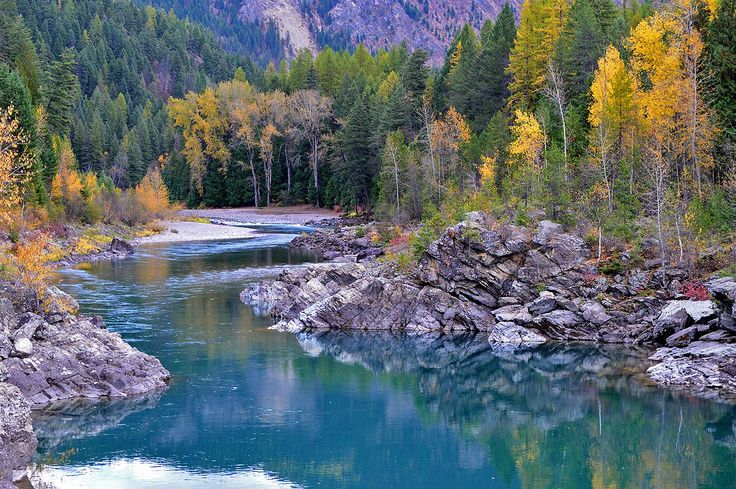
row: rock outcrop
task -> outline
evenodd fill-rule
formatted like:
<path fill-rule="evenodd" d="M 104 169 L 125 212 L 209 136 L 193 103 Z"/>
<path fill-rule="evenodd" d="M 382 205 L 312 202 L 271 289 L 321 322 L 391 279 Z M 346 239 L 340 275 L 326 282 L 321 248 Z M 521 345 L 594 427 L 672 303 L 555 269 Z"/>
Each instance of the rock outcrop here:
<path fill-rule="evenodd" d="M 37 441 L 32 428 L 30 412 L 30 405 L 17 387 L 7 382 L 7 372 L 4 366 L 0 363 L 0 488 L 13 487 L 13 470 L 22 466 L 28 462 L 36 449 Z"/>
<path fill-rule="evenodd" d="M 346 226 L 333 228 L 320 228 L 311 233 L 305 233 L 295 238 L 291 243 L 291 247 L 305 249 L 320 252 L 325 260 L 345 262 L 363 262 L 372 261 L 383 254 L 382 248 L 363 235 L 366 226 Z"/>
<path fill-rule="evenodd" d="M 249 286 L 240 297 L 247 303 L 257 305 L 261 313 L 270 313 L 276 323 L 275 328 L 295 332 L 317 329 L 346 329 L 421 332 L 477 331 L 485 333 L 493 343 L 536 344 L 552 341 L 578 341 L 637 344 L 663 347 L 652 359 L 663 363 L 650 368 L 651 377 L 661 385 L 685 387 L 698 384 L 692 391 L 704 395 L 736 392 L 736 382 L 729 358 L 728 342 L 736 342 L 736 321 L 734 315 L 736 284 L 732 279 L 715 279 L 705 284 L 714 300 L 693 300 L 678 294 L 687 273 L 680 270 L 633 270 L 613 276 L 601 275 L 591 259 L 590 251 L 580 236 L 564 232 L 560 225 L 544 220 L 534 230 L 512 225 L 488 226 L 484 215 L 472 212 L 466 221 L 449 228 L 429 248 L 412 274 L 401 274 L 389 263 L 346 263 L 283 272 L 276 281 Z M 350 251 L 343 235 L 323 231 L 317 242 L 336 242 Z M 702 375 L 678 375 L 689 364 L 700 369 Z M 699 348 L 702 342 L 716 344 L 722 348 Z"/>
<path fill-rule="evenodd" d="M 167 385 L 170 375 L 157 359 L 139 351 L 123 341 L 119 334 L 108 331 L 100 317 L 91 318 L 77 315 L 78 305 L 72 297 L 53 286 L 48 289 L 46 307 L 38 308 L 32 295 L 7 283 L 0 284 L 0 462 L 0 476 L 5 475 L 4 469 L 11 470 L 28 462 L 36 446 L 36 440 L 31 427 L 28 409 L 56 402 L 79 398 L 96 399 L 125 397 L 161 389 Z"/>

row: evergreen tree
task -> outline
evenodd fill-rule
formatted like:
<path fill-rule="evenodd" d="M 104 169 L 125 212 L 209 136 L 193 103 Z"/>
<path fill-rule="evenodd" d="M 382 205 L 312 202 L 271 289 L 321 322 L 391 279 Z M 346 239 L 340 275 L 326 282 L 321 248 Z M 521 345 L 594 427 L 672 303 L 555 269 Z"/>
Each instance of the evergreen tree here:
<path fill-rule="evenodd" d="M 716 15 L 709 28 L 706 47 L 706 64 L 708 72 L 707 76 L 709 84 L 708 99 L 717 112 L 723 128 L 732 140 L 736 139 L 736 40 L 734 34 L 736 30 L 736 0 L 722 0 Z"/>
<path fill-rule="evenodd" d="M 70 49 L 65 49 L 59 59 L 53 62 L 49 74 L 49 78 L 46 84 L 47 93 L 46 97 L 48 101 L 46 107 L 48 124 L 52 132 L 62 135 L 69 133 L 73 111 L 76 105 L 79 94 L 79 82 L 75 73 L 76 69 L 76 54 Z"/>
<path fill-rule="evenodd" d="M 555 60 L 561 71 L 566 91 L 570 100 L 575 100 L 578 104 L 587 107 L 589 98 L 589 91 L 593 73 L 597 65 L 597 61 L 604 53 L 610 41 L 600 20 L 609 20 L 606 16 L 602 16 L 601 12 L 607 12 L 612 5 L 608 5 L 604 0 L 595 1 L 601 11 L 595 10 L 591 0 L 575 0 L 571 6 L 566 24 L 556 47 Z"/>
<path fill-rule="evenodd" d="M 509 4 L 505 4 L 497 19 L 487 30 L 486 40 L 473 66 L 472 79 L 472 88 L 469 106 L 474 110 L 467 114 L 471 128 L 478 131 L 484 128 L 493 115 L 505 105 L 510 94 L 508 88 L 511 76 L 505 71 L 508 65 L 510 52 L 513 45 L 516 32 L 516 27 L 512 9 Z"/>

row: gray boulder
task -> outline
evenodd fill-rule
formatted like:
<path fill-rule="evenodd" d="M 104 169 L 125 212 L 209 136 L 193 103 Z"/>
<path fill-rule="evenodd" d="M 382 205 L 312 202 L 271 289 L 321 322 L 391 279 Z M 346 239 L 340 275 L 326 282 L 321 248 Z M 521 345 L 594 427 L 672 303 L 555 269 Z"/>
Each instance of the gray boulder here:
<path fill-rule="evenodd" d="M 587 323 L 578 315 L 570 311 L 564 310 L 556 310 L 545 313 L 533 319 L 537 328 L 546 336 L 551 339 L 560 340 L 596 341 L 598 338 L 598 334 L 595 328 L 591 324 Z"/>
<path fill-rule="evenodd" d="M 722 312 L 719 318 L 719 327 L 732 332 L 736 332 L 736 318 L 732 315 L 728 313 Z"/>
<path fill-rule="evenodd" d="M 588 322 L 600 326 L 611 320 L 613 318 L 606 311 L 604 307 L 597 301 L 592 300 L 584 302 L 581 308 L 583 319 Z"/>
<path fill-rule="evenodd" d="M 490 343 L 506 343 L 519 345 L 524 344 L 539 344 L 546 343 L 547 339 L 536 331 L 519 325 L 513 322 L 499 322 L 490 330 L 488 339 Z"/>
<path fill-rule="evenodd" d="M 666 313 L 663 311 L 655 322 L 652 334 L 654 340 L 662 344 L 666 339 L 668 337 L 676 332 L 681 330 L 692 324 L 692 318 L 688 315 L 686 310 L 684 308 L 671 311 Z"/>
<path fill-rule="evenodd" d="M 24 358 L 31 356 L 34 352 L 33 345 L 28 338 L 23 337 L 18 339 L 14 341 L 13 353 L 19 357 Z"/>
<path fill-rule="evenodd" d="M 736 280 L 732 277 L 724 277 L 710 280 L 705 283 L 705 285 L 709 292 L 717 299 L 731 306 L 731 313 L 736 315 Z"/>
<path fill-rule="evenodd" d="M 695 340 L 699 333 L 697 325 L 693 325 L 677 332 L 668 337 L 666 341 L 667 346 L 676 347 L 683 347 L 688 345 Z"/>
<path fill-rule="evenodd" d="M 557 302 L 554 297 L 542 296 L 530 303 L 528 307 L 529 313 L 534 316 L 536 316 L 547 313 L 554 310 L 557 306 Z"/>
<path fill-rule="evenodd" d="M 694 322 L 703 322 L 718 316 L 718 308 L 714 302 L 709 300 L 700 301 L 690 300 L 683 300 L 681 301 L 670 301 L 663 309 L 661 315 L 667 315 L 681 309 L 684 309 Z"/>

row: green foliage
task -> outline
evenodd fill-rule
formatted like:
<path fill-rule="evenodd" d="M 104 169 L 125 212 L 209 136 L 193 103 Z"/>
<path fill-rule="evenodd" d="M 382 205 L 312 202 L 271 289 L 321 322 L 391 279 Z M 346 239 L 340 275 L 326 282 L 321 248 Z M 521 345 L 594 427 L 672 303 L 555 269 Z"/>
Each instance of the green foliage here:
<path fill-rule="evenodd" d="M 612 276 L 622 273 L 626 270 L 626 266 L 619 260 L 611 258 L 603 262 L 598 266 L 599 270 L 602 274 Z"/>
<path fill-rule="evenodd" d="M 736 42 L 734 42 L 734 32 L 736 32 L 736 0 L 721 0 L 719 8 L 715 18 L 709 26 L 706 49 L 706 62 L 709 69 L 709 86 L 708 97 L 710 102 L 715 108 L 719 116 L 720 122 L 731 141 L 736 140 Z"/>
<path fill-rule="evenodd" d="M 734 224 L 736 221 L 736 201 L 728 198 L 726 193 L 720 189 L 716 189 L 713 193 L 703 198 L 694 198 L 691 203 L 689 208 L 688 215 L 691 219 L 690 228 L 691 226 L 700 237 L 709 237 L 715 234 L 723 236 L 727 235 L 734 230 Z"/>

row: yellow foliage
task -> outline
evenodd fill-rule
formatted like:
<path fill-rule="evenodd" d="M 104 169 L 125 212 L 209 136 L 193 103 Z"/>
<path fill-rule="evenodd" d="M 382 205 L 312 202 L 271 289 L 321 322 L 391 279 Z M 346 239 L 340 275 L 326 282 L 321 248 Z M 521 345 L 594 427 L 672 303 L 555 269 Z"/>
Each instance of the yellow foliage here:
<path fill-rule="evenodd" d="M 23 146 L 29 142 L 28 136 L 24 134 L 15 113 L 15 109 L 11 106 L 4 110 L 0 109 L 0 225 L 4 226 L 13 222 L 13 215 L 21 200 L 23 186 L 27 178 L 27 173 L 31 166 L 31 156 L 23 150 Z"/>
<path fill-rule="evenodd" d="M 396 87 L 400 82 L 398 74 L 395 71 L 391 71 L 379 86 L 378 89 L 378 93 L 385 101 L 389 97 Z"/>
<path fill-rule="evenodd" d="M 638 98 L 641 111 L 641 118 L 646 124 L 646 129 L 656 132 L 671 130 L 674 126 L 683 82 L 681 62 L 676 43 L 671 41 L 675 33 L 676 24 L 673 20 L 658 12 L 639 23 L 634 29 L 627 42 L 631 55 L 631 66 L 637 76 L 647 81 L 648 89 L 640 90 Z"/>
<path fill-rule="evenodd" d="M 148 213 L 155 217 L 164 217 L 170 210 L 168 190 L 161 176 L 160 171 L 156 168 L 152 168 L 147 174 L 136 188 L 135 193 L 136 197 L 140 203 Z"/>
<path fill-rule="evenodd" d="M 537 118 L 532 114 L 521 111 L 517 109 L 515 112 L 515 120 L 511 128 L 514 138 L 509 148 L 511 154 L 518 157 L 525 163 L 539 170 L 540 160 L 541 154 L 544 146 L 545 138 L 544 134 Z"/>
<path fill-rule="evenodd" d="M 481 185 L 485 186 L 489 186 L 493 185 L 495 181 L 496 171 L 496 164 L 497 158 L 494 156 L 490 156 L 483 155 L 481 158 L 482 163 L 479 169 L 480 179 Z"/>
<path fill-rule="evenodd" d="M 27 286 L 35 295 L 38 306 L 44 298 L 46 290 L 52 271 L 48 264 L 51 255 L 47 252 L 48 236 L 40 233 L 31 239 L 25 239 L 13 246 L 9 253 L 2 253 L 2 260 L 5 268 L 15 280 L 17 284 Z"/>
<path fill-rule="evenodd" d="M 603 123 L 609 124 L 616 128 L 621 128 L 625 126 L 628 119 L 634 115 L 634 98 L 636 87 L 635 80 L 626 68 L 619 51 L 613 46 L 608 46 L 604 56 L 598 60 L 598 65 L 591 88 L 592 101 L 588 118 L 591 126 L 598 127 Z"/>
<path fill-rule="evenodd" d="M 73 253 L 80 255 L 85 255 L 102 251 L 99 243 L 91 238 L 86 236 L 81 236 L 73 246 Z"/>

